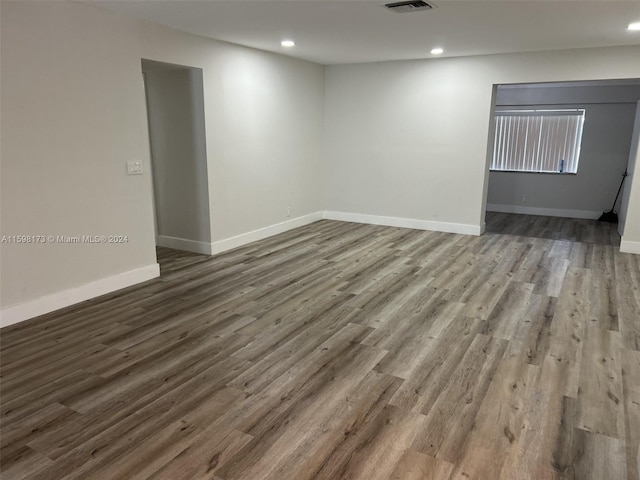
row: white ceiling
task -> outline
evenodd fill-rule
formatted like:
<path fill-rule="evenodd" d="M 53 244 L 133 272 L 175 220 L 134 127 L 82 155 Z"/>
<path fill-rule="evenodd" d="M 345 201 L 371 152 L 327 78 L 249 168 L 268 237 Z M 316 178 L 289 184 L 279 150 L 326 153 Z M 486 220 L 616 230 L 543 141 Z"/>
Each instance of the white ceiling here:
<path fill-rule="evenodd" d="M 156 0 L 92 0 L 85 3 L 155 22 L 188 32 L 324 64 L 352 63 L 406 59 L 429 58 L 431 48 L 441 46 L 446 50 L 444 56 L 457 56 L 640 44 L 640 31 L 632 32 L 625 30 L 630 22 L 640 22 L 640 1 L 530 0 L 491 1 L 479 0 L 426 0 L 438 7 L 431 10 L 400 14 L 387 10 L 383 5 L 391 0 Z M 279 46 L 283 38 L 295 39 L 296 47 L 289 49 Z"/>

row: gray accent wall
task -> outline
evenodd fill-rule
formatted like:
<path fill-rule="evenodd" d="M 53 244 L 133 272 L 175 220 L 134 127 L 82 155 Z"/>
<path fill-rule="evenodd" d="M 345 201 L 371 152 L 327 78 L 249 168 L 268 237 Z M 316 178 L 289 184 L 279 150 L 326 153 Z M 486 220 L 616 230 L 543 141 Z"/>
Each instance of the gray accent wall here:
<path fill-rule="evenodd" d="M 488 210 L 596 218 L 605 210 L 610 208 L 628 163 L 637 102 L 640 97 L 640 82 L 638 85 L 590 86 L 581 85 L 574 87 L 564 84 L 560 86 L 507 86 L 498 88 L 496 99 L 496 109 L 519 108 L 544 109 L 585 108 L 585 121 L 578 170 L 578 174 L 546 174 L 491 171 L 489 177 Z"/>

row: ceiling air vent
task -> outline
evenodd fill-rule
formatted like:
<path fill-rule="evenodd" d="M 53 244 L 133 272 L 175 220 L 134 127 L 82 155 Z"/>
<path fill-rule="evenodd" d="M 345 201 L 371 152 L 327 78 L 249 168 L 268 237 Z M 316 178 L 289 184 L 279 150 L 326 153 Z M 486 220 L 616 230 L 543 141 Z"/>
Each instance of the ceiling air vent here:
<path fill-rule="evenodd" d="M 424 10 L 429 10 L 433 8 L 433 6 L 421 0 L 414 1 L 404 1 L 385 4 L 386 8 L 397 13 L 404 13 L 417 11 Z"/>

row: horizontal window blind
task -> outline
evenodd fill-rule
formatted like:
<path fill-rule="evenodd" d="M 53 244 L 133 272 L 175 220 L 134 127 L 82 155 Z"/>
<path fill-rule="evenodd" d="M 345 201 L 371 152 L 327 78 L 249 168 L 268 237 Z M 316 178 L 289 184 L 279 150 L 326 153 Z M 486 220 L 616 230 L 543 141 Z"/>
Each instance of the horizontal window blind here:
<path fill-rule="evenodd" d="M 496 111 L 495 116 L 495 128 L 494 151 L 491 170 L 535 172 L 568 173 L 577 173 L 585 110 L 518 110 L 516 111 Z"/>

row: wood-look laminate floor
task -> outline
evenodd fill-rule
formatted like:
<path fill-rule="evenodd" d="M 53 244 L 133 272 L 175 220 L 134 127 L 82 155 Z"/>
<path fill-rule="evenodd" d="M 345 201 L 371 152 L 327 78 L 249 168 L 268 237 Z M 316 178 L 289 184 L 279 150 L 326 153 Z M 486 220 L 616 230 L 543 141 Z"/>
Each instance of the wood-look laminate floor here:
<path fill-rule="evenodd" d="M 617 224 L 581 219 L 517 214 L 490 212 L 486 212 L 486 232 L 560 240 L 564 240 L 585 243 L 620 246 L 620 237 L 617 231 Z"/>
<path fill-rule="evenodd" d="M 323 221 L 213 257 L 159 249 L 162 278 L 1 330 L 1 479 L 234 479 L 257 480 L 352 479 L 581 479 L 638 479 L 637 455 L 640 442 L 640 257 L 621 253 L 611 245 L 488 233 L 478 237 L 328 221 Z"/>

